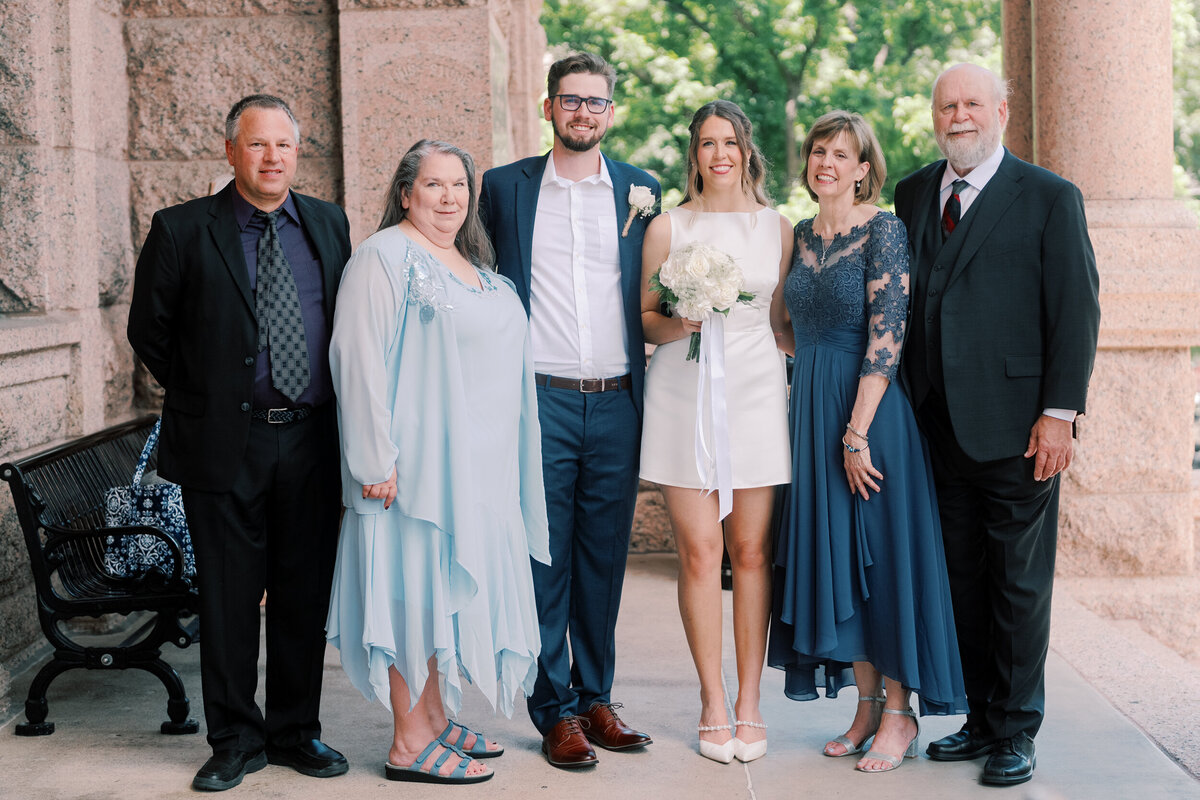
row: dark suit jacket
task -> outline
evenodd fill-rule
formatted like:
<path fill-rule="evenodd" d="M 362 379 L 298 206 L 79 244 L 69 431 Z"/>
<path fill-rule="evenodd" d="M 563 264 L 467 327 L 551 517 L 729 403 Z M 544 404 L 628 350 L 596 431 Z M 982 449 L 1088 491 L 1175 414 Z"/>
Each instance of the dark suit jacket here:
<path fill-rule="evenodd" d="M 480 213 L 496 251 L 498 271 L 513 281 L 528 314 L 530 307 L 531 264 L 534 221 L 543 173 L 549 157 L 548 153 L 489 170 L 483 176 L 480 197 Z M 641 415 L 645 365 L 643 332 L 641 322 L 641 250 L 645 230 L 652 216 L 635 218 L 626 237 L 619 237 L 629 213 L 628 195 L 631 185 L 648 186 L 658 200 L 662 194 L 658 181 L 641 169 L 603 157 L 613 183 L 625 318 L 627 328 L 634 401 Z"/>
<path fill-rule="evenodd" d="M 1073 184 L 1046 170 L 1022 161 L 1006 151 L 998 171 L 971 205 L 955 232 L 943 245 L 940 237 L 938 192 L 946 161 L 936 162 L 903 179 L 896 188 L 896 213 L 907 227 L 913 252 L 912 270 L 913 326 L 923 326 L 924 341 L 940 340 L 940 349 L 906 347 L 901 370 L 914 407 L 919 407 L 929 390 L 925 359 L 939 351 L 945 398 L 957 441 L 967 455 L 978 462 L 1017 456 L 1025 451 L 1031 428 L 1044 408 L 1061 408 L 1084 412 L 1099 330 L 1098 274 L 1086 224 L 1081 193 Z M 941 310 L 933 320 L 919 313 L 926 303 Z"/>
<path fill-rule="evenodd" d="M 134 350 L 165 391 L 158 471 L 164 478 L 203 492 L 229 490 L 245 451 L 250 426 L 257 336 L 254 301 L 232 203 L 232 182 L 220 192 L 156 212 L 137 264 L 127 332 Z M 334 300 L 341 273 L 350 253 L 349 228 L 345 212 L 333 204 L 293 192 L 296 209 L 322 263 L 327 321 L 332 326 Z"/>

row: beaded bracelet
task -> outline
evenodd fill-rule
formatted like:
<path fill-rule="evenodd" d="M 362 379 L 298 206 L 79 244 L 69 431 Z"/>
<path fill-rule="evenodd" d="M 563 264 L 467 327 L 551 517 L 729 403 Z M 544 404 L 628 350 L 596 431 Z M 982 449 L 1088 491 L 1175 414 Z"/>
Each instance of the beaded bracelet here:
<path fill-rule="evenodd" d="M 843 437 L 842 443 L 846 451 L 850 453 L 856 453 L 866 451 L 869 447 L 869 443 L 860 448 L 855 448 L 846 442 Z"/>

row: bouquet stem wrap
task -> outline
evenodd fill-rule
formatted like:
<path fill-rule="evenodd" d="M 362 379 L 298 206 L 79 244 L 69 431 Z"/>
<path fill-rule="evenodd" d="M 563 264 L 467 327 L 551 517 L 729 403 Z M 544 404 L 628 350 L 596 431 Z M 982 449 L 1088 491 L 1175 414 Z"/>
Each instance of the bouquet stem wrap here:
<path fill-rule="evenodd" d="M 723 520 L 732 510 L 732 471 L 726 393 L 726 374 L 724 354 L 724 314 L 711 314 L 703 323 L 699 346 L 695 451 L 697 470 L 704 484 L 702 491 L 705 495 L 717 490 L 719 511 L 718 521 Z M 706 405 L 710 408 L 711 443 L 706 435 L 705 416 L 702 412 Z"/>

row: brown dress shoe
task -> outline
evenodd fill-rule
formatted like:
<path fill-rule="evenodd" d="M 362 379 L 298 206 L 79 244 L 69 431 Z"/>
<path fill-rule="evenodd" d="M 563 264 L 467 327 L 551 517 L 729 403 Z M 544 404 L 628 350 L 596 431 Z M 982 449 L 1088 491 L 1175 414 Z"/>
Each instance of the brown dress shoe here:
<path fill-rule="evenodd" d="M 543 737 L 542 750 L 551 765 L 564 768 L 574 768 L 592 766 L 599 762 L 594 750 L 583 733 L 580 718 L 572 716 L 560 719 L 550 731 Z"/>
<path fill-rule="evenodd" d="M 585 727 L 587 739 L 608 750 L 616 751 L 640 748 L 652 743 L 652 738 L 627 726 L 616 713 L 616 708 L 621 708 L 622 704 L 595 703 L 580 717 L 590 723 Z"/>

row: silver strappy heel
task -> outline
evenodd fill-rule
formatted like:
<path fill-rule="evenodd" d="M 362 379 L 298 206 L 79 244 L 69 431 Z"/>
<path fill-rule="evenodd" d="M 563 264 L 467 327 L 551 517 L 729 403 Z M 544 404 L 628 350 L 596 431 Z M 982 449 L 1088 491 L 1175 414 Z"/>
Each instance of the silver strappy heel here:
<path fill-rule="evenodd" d="M 871 770 L 863 769 L 856 764 L 856 770 L 867 773 L 881 773 L 891 771 L 900 766 L 903 758 L 915 758 L 918 754 L 918 744 L 920 732 L 919 721 L 915 713 L 911 709 L 899 710 L 883 708 L 883 713 L 897 715 L 907 716 L 913 719 L 917 727 L 917 731 L 904 753 L 902 758 L 886 754 L 870 750 L 862 758 L 878 759 L 890 765 L 884 769 Z"/>
<path fill-rule="evenodd" d="M 875 735 L 873 733 L 863 738 L 861 742 L 856 745 L 845 735 L 839 735 L 827 742 L 822 752 L 825 756 L 832 757 L 844 757 L 860 753 L 868 741 Z M 860 696 L 857 702 L 876 702 L 880 704 L 885 703 L 886 699 L 884 696 Z M 845 752 L 841 753 L 830 753 L 827 748 L 832 744 L 840 744 L 845 748 Z"/>

